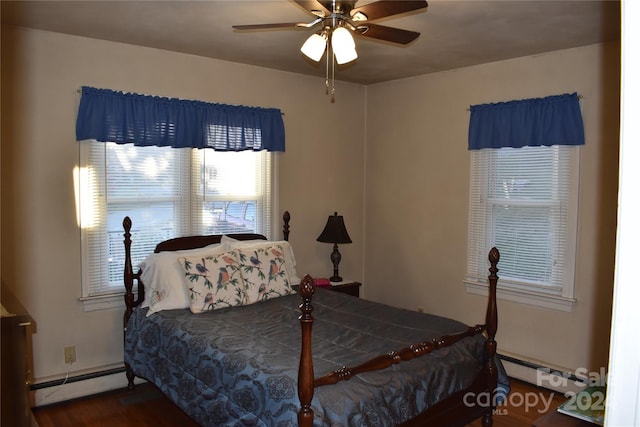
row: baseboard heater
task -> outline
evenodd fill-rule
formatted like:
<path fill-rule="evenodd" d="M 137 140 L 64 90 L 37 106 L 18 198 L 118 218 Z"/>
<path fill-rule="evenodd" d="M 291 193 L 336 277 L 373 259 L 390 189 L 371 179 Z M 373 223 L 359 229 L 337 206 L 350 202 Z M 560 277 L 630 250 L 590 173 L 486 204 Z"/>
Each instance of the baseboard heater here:
<path fill-rule="evenodd" d="M 83 374 L 82 374 L 45 382 L 32 384 L 29 390 L 34 391 L 76 382 L 97 378 L 120 373 L 127 371 L 123 365 L 122 367 L 115 368 Z"/>
<path fill-rule="evenodd" d="M 525 367 L 530 368 L 536 370 L 542 370 L 547 373 L 551 375 L 556 375 L 567 379 L 575 382 L 586 383 L 585 379 L 575 376 L 573 373 L 565 372 L 552 368 L 530 362 L 521 360 L 507 355 L 498 354 L 498 356 L 501 360 Z"/>

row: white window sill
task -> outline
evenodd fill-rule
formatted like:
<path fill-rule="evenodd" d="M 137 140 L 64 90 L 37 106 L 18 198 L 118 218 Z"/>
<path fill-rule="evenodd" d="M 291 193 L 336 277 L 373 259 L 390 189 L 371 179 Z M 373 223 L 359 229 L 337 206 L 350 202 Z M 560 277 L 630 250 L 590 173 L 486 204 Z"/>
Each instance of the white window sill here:
<path fill-rule="evenodd" d="M 87 312 L 99 310 L 116 309 L 125 309 L 124 292 L 120 293 L 101 296 L 87 297 L 81 297 L 80 299 L 84 306 L 84 311 Z"/>
<path fill-rule="evenodd" d="M 576 303 L 576 299 L 557 295 L 545 294 L 516 289 L 501 287 L 499 282 L 496 295 L 498 299 L 510 301 L 554 310 L 568 312 L 573 311 L 574 304 Z M 488 284 L 484 283 L 476 282 L 472 280 L 465 280 L 466 289 L 468 293 L 477 295 L 488 296 Z"/>

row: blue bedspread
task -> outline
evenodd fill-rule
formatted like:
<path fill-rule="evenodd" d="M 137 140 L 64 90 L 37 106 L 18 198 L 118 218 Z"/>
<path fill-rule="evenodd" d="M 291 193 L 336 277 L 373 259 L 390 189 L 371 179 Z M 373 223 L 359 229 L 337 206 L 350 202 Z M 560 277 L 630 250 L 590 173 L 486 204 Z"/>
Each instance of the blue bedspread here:
<path fill-rule="evenodd" d="M 256 304 L 193 315 L 188 309 L 163 311 L 146 317 L 146 309 L 137 309 L 129 320 L 125 342 L 125 360 L 137 375 L 154 383 L 174 402 L 202 426 L 296 426 L 299 403 L 297 393 L 297 374 L 300 352 L 299 295 L 291 295 Z M 380 371 L 363 374 L 346 381 L 316 389 L 312 405 L 315 415 L 314 426 L 392 426 L 414 417 L 434 403 L 471 384 L 484 363 L 484 337 L 467 337 L 451 347 L 437 350 L 430 354 Z M 450 319 L 399 309 L 318 288 L 313 300 L 313 347 L 315 376 L 319 377 L 344 366 L 355 366 L 374 356 L 447 334 L 464 331 L 467 326 Z M 501 382 L 506 383 L 504 373 L 499 364 Z"/>

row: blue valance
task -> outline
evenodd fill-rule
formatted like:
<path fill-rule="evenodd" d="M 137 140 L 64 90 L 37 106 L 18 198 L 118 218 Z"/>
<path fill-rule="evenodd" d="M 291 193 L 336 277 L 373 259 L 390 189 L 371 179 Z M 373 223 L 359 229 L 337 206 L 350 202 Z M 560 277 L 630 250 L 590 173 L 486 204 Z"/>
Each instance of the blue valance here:
<path fill-rule="evenodd" d="M 469 149 L 496 148 L 508 147 L 519 148 L 526 146 L 579 145 L 584 145 L 584 129 L 577 93 L 539 98 L 471 106 L 471 114 L 469 128 Z"/>
<path fill-rule="evenodd" d="M 104 142 L 131 143 L 137 146 L 161 146 L 203 148 L 212 148 L 219 151 L 237 151 L 250 150 L 285 151 L 284 123 L 280 109 L 227 105 L 119 92 L 106 89 L 99 89 L 84 86 L 82 92 L 76 126 L 76 137 L 78 141 L 91 139 Z"/>

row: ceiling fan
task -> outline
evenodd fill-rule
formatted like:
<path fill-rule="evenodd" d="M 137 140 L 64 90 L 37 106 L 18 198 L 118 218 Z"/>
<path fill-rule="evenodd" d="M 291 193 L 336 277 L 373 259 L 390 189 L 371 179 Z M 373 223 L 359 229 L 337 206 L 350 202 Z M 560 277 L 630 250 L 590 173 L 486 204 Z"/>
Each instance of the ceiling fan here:
<path fill-rule="evenodd" d="M 418 37 L 420 33 L 412 31 L 375 24 L 372 21 L 425 8 L 429 5 L 424 1 L 377 1 L 359 7 L 355 7 L 358 0 L 293 0 L 300 6 L 317 18 L 308 23 L 283 23 L 244 25 L 232 25 L 235 30 L 252 30 L 286 28 L 313 28 L 320 25 L 320 31 L 317 35 L 328 40 L 329 35 L 335 34 L 335 29 L 342 28 L 361 36 L 405 45 L 410 43 Z M 334 50 L 338 46 L 333 46 Z"/>
<path fill-rule="evenodd" d="M 293 0 L 316 18 L 312 21 L 307 23 L 274 23 L 247 25 L 232 25 L 235 30 L 251 30 L 299 28 L 309 29 L 319 26 L 319 30 L 310 36 L 301 48 L 302 53 L 314 61 L 318 62 L 327 50 L 327 77 L 326 82 L 328 91 L 329 70 L 329 58 L 335 58 L 335 62 L 340 65 L 353 61 L 357 58 L 354 40 L 352 34 L 402 45 L 407 45 L 416 39 L 421 33 L 412 31 L 375 24 L 370 21 L 427 8 L 428 4 L 424 1 L 380 0 L 356 7 L 357 0 Z"/>

